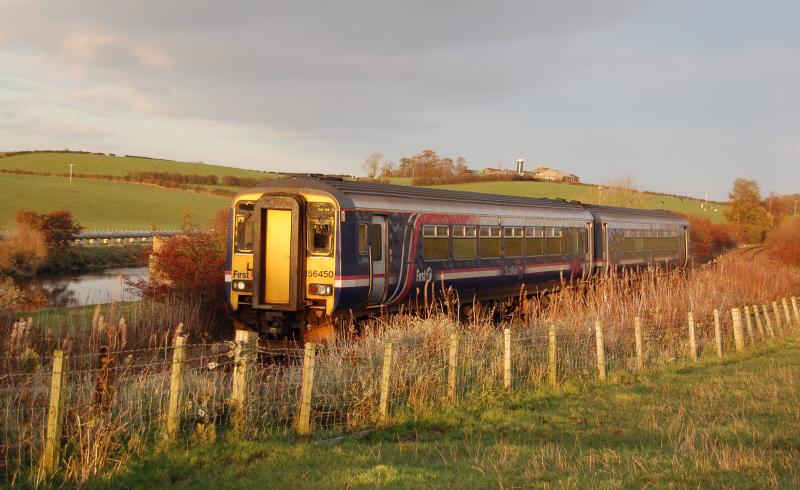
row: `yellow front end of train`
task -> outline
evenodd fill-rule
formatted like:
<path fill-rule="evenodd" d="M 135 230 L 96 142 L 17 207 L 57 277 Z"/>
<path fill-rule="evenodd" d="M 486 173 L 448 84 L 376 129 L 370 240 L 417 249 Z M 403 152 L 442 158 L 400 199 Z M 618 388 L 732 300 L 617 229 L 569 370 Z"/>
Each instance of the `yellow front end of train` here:
<path fill-rule="evenodd" d="M 293 342 L 320 340 L 334 335 L 331 317 L 334 305 L 339 207 L 332 196 L 299 188 L 271 188 L 243 192 L 235 197 L 231 207 L 231 224 L 229 236 L 229 269 L 226 273 L 226 280 L 230 282 L 230 304 L 233 310 L 237 329 L 255 330 L 270 340 Z"/>

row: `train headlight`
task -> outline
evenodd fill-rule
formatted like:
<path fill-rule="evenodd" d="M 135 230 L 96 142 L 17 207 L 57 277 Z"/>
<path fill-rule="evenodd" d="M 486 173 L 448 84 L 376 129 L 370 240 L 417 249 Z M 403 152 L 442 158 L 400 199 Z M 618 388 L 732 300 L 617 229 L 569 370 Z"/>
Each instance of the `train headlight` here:
<path fill-rule="evenodd" d="M 323 296 L 328 296 L 332 295 L 333 289 L 331 285 L 321 284 L 309 284 L 309 294 Z"/>
<path fill-rule="evenodd" d="M 245 281 L 240 280 L 236 281 L 233 281 L 232 285 L 234 290 L 241 291 L 249 291 L 250 287 L 249 282 L 251 281 Z"/>

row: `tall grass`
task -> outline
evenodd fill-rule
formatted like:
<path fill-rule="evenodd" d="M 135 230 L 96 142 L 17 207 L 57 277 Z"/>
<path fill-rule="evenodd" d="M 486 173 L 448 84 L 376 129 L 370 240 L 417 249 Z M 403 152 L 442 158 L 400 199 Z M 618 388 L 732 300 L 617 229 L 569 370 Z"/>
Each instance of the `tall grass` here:
<path fill-rule="evenodd" d="M 698 322 L 698 342 L 702 356 L 713 353 L 712 311 L 768 302 L 800 292 L 800 270 L 766 261 L 740 262 L 726 259 L 689 271 L 667 271 L 656 268 L 597 278 L 587 283 L 564 283 L 560 290 L 521 300 L 515 309 L 496 311 L 486 308 L 465 316 L 453 292 L 442 284 L 426 290 L 412 312 L 375 318 L 355 336 L 347 328 L 338 339 L 317 349 L 311 423 L 318 437 L 373 427 L 378 423 L 378 406 L 384 344 L 391 341 L 395 352 L 390 377 L 390 421 L 400 421 L 437 410 L 448 403 L 448 349 L 452 333 L 459 337 L 457 398 L 460 402 L 494 396 L 503 391 L 502 329 L 512 329 L 512 388 L 535 387 L 547 382 L 547 330 L 552 323 L 557 329 L 559 379 L 585 380 L 597 378 L 594 337 L 595 321 L 605 328 L 606 350 L 611 378 L 635 373 L 632 319 L 640 317 L 644 326 L 647 367 L 689 362 L 686 335 L 686 314 L 691 310 Z M 194 305 L 143 303 L 113 306 L 78 315 L 18 321 L 0 333 L 0 469 L 9 481 L 23 476 L 33 483 L 47 481 L 35 466 L 42 451 L 48 394 L 50 354 L 55 347 L 67 351 L 70 361 L 62 470 L 58 478 L 81 483 L 94 476 L 120 470 L 131 456 L 160 444 L 168 397 L 174 335 L 188 333 L 190 337 L 183 378 L 186 396 L 182 405 L 182 441 L 213 440 L 221 430 L 232 431 L 242 437 L 292 433 L 296 422 L 302 375 L 302 353 L 260 346 L 244 408 L 231 405 L 232 345 L 207 338 L 202 310 Z M 730 315 L 722 315 L 726 351 L 732 350 Z M 111 351 L 105 359 L 97 355 L 103 345 Z"/>

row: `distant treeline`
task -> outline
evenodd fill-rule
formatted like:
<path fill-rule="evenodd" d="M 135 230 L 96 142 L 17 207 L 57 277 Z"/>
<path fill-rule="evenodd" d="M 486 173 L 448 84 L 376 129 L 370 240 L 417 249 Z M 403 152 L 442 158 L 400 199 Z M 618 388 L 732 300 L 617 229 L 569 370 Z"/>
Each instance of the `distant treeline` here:
<path fill-rule="evenodd" d="M 87 154 L 105 156 L 117 156 L 112 153 L 107 154 L 100 152 L 92 152 L 88 151 L 72 150 L 65 149 L 63 150 L 26 150 L 20 151 L 0 152 L 0 158 L 10 157 L 15 156 L 21 155 L 36 154 L 52 154 L 56 153 L 79 154 Z"/>

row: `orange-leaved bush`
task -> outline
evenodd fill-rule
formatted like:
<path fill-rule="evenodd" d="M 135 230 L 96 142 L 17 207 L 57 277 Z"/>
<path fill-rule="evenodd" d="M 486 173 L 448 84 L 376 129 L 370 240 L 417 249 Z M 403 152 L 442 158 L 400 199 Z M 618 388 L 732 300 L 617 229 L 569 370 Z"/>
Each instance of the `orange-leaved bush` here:
<path fill-rule="evenodd" d="M 155 247 L 150 259 L 151 272 L 149 280 L 129 283 L 129 287 L 140 292 L 145 297 L 171 302 L 178 302 L 203 310 L 208 323 L 221 326 L 226 322 L 219 322 L 226 316 L 228 304 L 224 280 L 225 256 L 225 241 L 223 237 L 227 235 L 227 220 L 223 220 L 221 212 L 212 222 L 212 228 L 208 230 L 199 230 L 185 218 L 182 235 L 164 238 L 160 246 Z"/>
<path fill-rule="evenodd" d="M 800 217 L 787 217 L 776 227 L 768 234 L 765 245 L 769 254 L 778 260 L 787 264 L 800 265 Z"/>
<path fill-rule="evenodd" d="M 727 250 L 735 246 L 732 227 L 726 224 L 715 224 L 709 218 L 699 216 L 691 215 L 687 217 L 690 224 L 690 252 L 692 256 L 701 261 L 707 261 L 723 253 Z"/>

